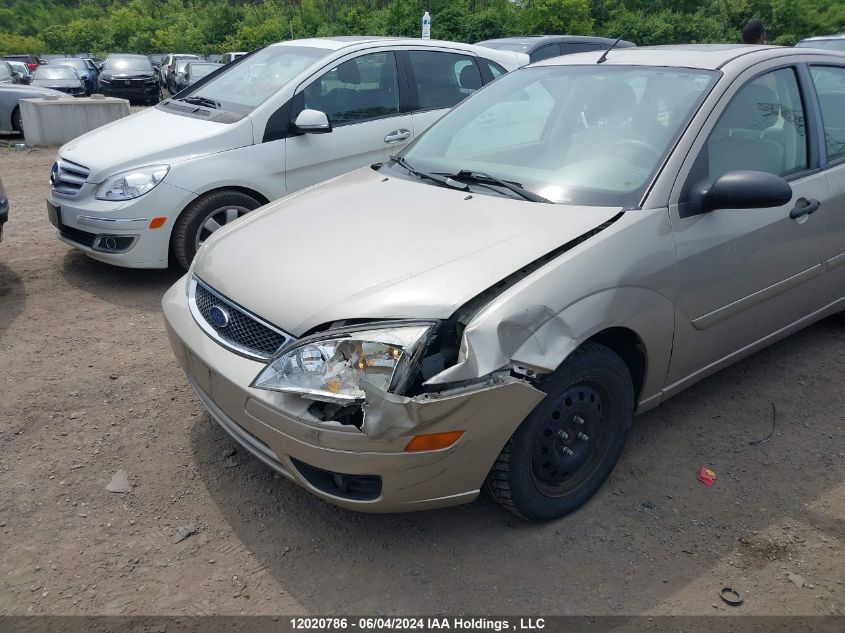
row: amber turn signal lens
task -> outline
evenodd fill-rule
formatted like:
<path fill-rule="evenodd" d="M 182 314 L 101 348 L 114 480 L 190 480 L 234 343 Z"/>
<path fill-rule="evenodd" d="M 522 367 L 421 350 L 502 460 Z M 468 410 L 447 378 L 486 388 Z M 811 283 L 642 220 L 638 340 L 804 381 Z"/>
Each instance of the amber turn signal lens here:
<path fill-rule="evenodd" d="M 412 438 L 405 448 L 406 452 L 428 451 L 447 448 L 451 446 L 463 435 L 464 431 L 452 431 L 448 432 L 418 435 Z"/>
<path fill-rule="evenodd" d="M 165 216 L 154 217 L 150 222 L 149 227 L 151 229 L 156 229 L 161 227 L 165 224 L 166 220 Z"/>

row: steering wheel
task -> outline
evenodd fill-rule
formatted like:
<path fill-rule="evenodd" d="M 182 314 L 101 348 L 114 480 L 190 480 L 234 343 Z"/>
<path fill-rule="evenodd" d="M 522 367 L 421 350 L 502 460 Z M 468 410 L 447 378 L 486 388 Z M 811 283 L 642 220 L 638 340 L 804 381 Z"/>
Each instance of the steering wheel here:
<path fill-rule="evenodd" d="M 636 139 L 626 139 L 613 144 L 609 149 L 607 153 L 615 153 L 624 148 L 631 148 L 635 150 L 644 151 L 653 157 L 655 163 L 659 160 L 661 153 L 658 149 L 646 142 Z"/>

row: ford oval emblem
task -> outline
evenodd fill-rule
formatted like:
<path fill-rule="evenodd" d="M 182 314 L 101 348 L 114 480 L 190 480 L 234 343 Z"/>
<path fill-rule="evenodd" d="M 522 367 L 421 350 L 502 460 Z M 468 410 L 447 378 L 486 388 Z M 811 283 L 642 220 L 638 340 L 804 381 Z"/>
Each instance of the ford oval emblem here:
<path fill-rule="evenodd" d="M 209 320 L 212 325 L 217 328 L 225 328 L 229 323 L 230 318 L 228 312 L 220 306 L 214 305 L 209 309 Z"/>

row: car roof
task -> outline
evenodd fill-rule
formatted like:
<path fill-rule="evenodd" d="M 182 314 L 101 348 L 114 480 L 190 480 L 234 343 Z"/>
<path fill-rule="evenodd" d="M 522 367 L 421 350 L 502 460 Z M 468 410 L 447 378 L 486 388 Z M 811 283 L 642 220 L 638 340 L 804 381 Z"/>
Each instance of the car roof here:
<path fill-rule="evenodd" d="M 491 48 L 482 47 L 477 45 L 451 41 L 398 37 L 364 36 L 339 36 L 322 38 L 305 38 L 297 40 L 288 40 L 269 45 L 275 47 L 296 46 L 322 48 L 337 53 L 341 51 L 350 51 L 365 50 L 373 45 L 388 43 L 397 46 L 412 46 L 416 48 L 449 48 L 469 52 L 499 64 L 506 66 L 520 67 L 530 62 L 527 54 L 513 51 L 503 51 Z"/>
<path fill-rule="evenodd" d="M 294 40 L 288 40 L 276 43 L 270 46 L 304 46 L 337 50 L 375 43 L 382 43 L 389 42 L 403 45 L 410 44 L 423 47 L 448 47 L 457 46 L 473 48 L 477 45 L 450 41 L 401 37 L 379 36 L 337 36 L 333 37 L 306 38 Z"/>
<path fill-rule="evenodd" d="M 477 42 L 478 45 L 483 45 L 500 43 L 504 44 L 507 43 L 522 44 L 528 46 L 533 50 L 549 43 L 572 42 L 587 42 L 594 43 L 611 44 L 616 41 L 616 38 L 611 38 L 595 36 L 575 35 L 531 35 L 527 36 L 522 36 L 491 39 Z M 620 45 L 627 47 L 632 46 L 634 44 L 625 40 L 621 40 Z"/>
<path fill-rule="evenodd" d="M 148 56 L 144 55 L 134 54 L 116 53 L 112 53 L 107 55 L 107 59 L 110 58 L 131 58 L 144 59 L 149 60 Z"/>
<path fill-rule="evenodd" d="M 845 54 L 832 51 L 822 53 L 818 50 L 789 47 L 736 44 L 698 44 L 694 45 L 677 45 L 612 49 L 603 63 L 611 65 L 641 65 L 695 68 L 706 70 L 717 70 L 738 59 L 748 56 L 750 61 L 759 61 L 780 56 L 801 55 L 816 55 L 823 54 L 845 58 Z M 587 53 L 580 53 L 552 58 L 535 63 L 531 66 L 546 66 L 594 63 L 605 51 L 594 51 Z"/>
<path fill-rule="evenodd" d="M 830 40 L 845 39 L 845 34 L 831 34 L 833 35 L 816 36 L 805 38 L 799 42 L 825 41 Z"/>

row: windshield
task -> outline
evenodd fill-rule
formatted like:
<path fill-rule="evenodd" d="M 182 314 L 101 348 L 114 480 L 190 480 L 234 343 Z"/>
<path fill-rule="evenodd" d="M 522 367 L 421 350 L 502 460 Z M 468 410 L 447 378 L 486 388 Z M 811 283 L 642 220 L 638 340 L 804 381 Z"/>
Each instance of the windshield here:
<path fill-rule="evenodd" d="M 458 105 L 402 152 L 403 158 L 414 168 L 436 174 L 452 175 L 462 171 L 478 172 L 516 183 L 552 202 L 598 206 L 636 206 L 651 177 L 718 73 L 706 71 L 655 67 L 613 67 L 595 66 L 552 66 L 527 68 L 504 76 Z M 392 162 L 390 168 L 402 173 L 401 167 Z"/>
<path fill-rule="evenodd" d="M 801 47 L 824 49 L 845 52 L 845 38 L 838 38 L 840 39 L 816 40 L 799 42 L 796 46 Z"/>
<path fill-rule="evenodd" d="M 218 102 L 223 110 L 247 114 L 305 69 L 321 58 L 331 53 L 330 49 L 297 46 L 275 45 L 260 50 L 248 57 L 242 58 L 202 86 L 185 92 L 184 95 L 200 97 Z"/>
<path fill-rule="evenodd" d="M 479 42 L 478 45 L 493 49 L 527 53 L 533 43 L 517 42 L 503 42 L 489 41 L 487 42 Z"/>
<path fill-rule="evenodd" d="M 59 65 L 72 67 L 78 70 L 87 71 L 88 67 L 84 60 L 80 59 L 62 59 L 58 60 L 52 60 L 50 65 Z"/>
<path fill-rule="evenodd" d="M 108 58 L 104 65 L 104 70 L 116 72 L 135 71 L 151 71 L 152 67 L 148 59 L 144 58 L 132 58 L 122 57 L 120 58 Z"/>
<path fill-rule="evenodd" d="M 49 79 L 54 80 L 59 79 L 63 80 L 67 79 L 69 80 L 78 78 L 73 68 L 66 66 L 41 66 L 34 72 L 34 79 Z"/>
<path fill-rule="evenodd" d="M 209 63 L 207 64 L 195 63 L 190 64 L 190 72 L 192 77 L 197 78 L 203 77 L 207 75 L 221 67 L 221 65 Z"/>

